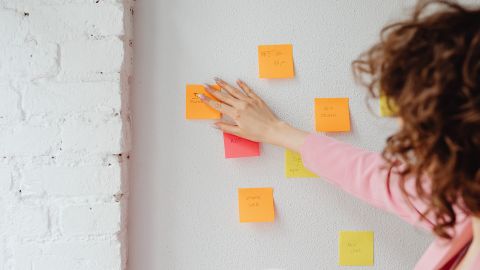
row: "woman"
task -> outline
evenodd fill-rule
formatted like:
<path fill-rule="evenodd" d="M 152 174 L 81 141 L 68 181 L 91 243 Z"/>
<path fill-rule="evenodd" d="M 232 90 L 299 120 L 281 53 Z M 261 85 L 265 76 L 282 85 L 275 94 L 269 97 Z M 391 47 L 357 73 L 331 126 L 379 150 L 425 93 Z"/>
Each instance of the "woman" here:
<path fill-rule="evenodd" d="M 218 78 L 215 82 L 225 91 L 208 91 L 220 101 L 199 95 L 204 102 L 234 119 L 235 125 L 222 122 L 215 123 L 223 131 L 256 141 L 273 144 L 300 152 L 306 167 L 352 194 L 378 207 L 394 213 L 411 223 L 427 228 L 438 236 L 417 264 L 415 269 L 440 269 L 471 270 L 480 268 L 480 8 L 470 9 L 448 1 L 423 1 L 417 8 L 410 19 L 390 25 L 382 30 L 381 41 L 352 63 L 356 78 L 367 87 L 371 96 L 385 95 L 395 106 L 396 114 L 402 123 L 399 131 L 389 138 L 382 154 L 368 152 L 325 136 L 316 135 L 297 129 L 278 119 L 265 103 L 243 81 L 237 81 L 239 89 Z"/>

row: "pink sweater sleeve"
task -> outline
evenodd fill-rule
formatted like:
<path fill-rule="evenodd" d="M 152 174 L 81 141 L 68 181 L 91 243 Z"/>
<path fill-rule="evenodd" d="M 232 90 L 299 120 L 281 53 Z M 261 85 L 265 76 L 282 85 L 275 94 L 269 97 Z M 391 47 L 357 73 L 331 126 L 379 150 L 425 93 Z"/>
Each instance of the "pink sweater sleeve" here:
<path fill-rule="evenodd" d="M 318 175 L 325 177 L 328 182 L 338 186 L 345 191 L 369 203 L 378 208 L 386 210 L 399 216 L 408 222 L 412 224 L 431 230 L 431 223 L 424 221 L 420 223 L 420 211 L 425 210 L 425 205 L 417 201 L 410 205 L 402 194 L 398 182 L 400 177 L 391 170 L 382 168 L 385 162 L 379 153 L 370 152 L 322 135 L 310 134 L 307 138 L 300 151 L 305 166 Z M 407 186 L 408 191 L 414 189 Z"/>

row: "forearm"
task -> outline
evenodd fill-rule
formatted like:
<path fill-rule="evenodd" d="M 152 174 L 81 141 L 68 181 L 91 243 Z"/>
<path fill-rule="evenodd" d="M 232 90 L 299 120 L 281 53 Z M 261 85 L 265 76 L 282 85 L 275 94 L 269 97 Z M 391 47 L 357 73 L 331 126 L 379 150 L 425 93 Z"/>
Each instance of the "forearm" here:
<path fill-rule="evenodd" d="M 407 201 L 400 187 L 400 182 L 402 178 L 398 171 L 388 166 L 379 153 L 368 151 L 326 136 L 312 134 L 306 137 L 300 151 L 304 165 L 310 170 L 336 186 L 374 206 L 398 215 L 409 223 L 421 226 L 430 230 L 430 224 L 423 222 L 419 223 L 420 218 L 419 213 L 425 209 L 426 205 L 420 200 Z M 412 181 L 407 180 L 409 184 L 405 187 L 409 194 L 415 194 L 415 186 L 411 186 Z"/>
<path fill-rule="evenodd" d="M 279 121 L 266 131 L 265 142 L 275 145 L 293 150 L 299 152 L 301 148 L 305 141 L 305 140 L 309 133 L 307 132 L 293 127 L 287 123 L 282 121 Z"/>

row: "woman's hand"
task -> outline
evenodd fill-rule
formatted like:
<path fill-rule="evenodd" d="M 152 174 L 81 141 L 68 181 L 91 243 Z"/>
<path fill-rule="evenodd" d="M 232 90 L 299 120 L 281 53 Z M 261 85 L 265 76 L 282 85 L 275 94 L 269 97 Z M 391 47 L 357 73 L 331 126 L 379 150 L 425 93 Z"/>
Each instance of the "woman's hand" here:
<path fill-rule="evenodd" d="M 220 79 L 215 78 L 216 84 L 226 91 L 218 91 L 214 89 L 209 85 L 206 86 L 207 91 L 221 102 L 213 100 L 204 95 L 200 94 L 199 98 L 208 105 L 233 119 L 235 124 L 220 122 L 214 123 L 218 128 L 225 132 L 239 136 L 253 141 L 269 143 L 289 148 L 293 150 L 298 151 L 303 143 L 307 133 L 294 128 L 279 119 L 262 99 L 247 85 L 238 79 L 237 84 L 240 89 L 231 85 Z"/>

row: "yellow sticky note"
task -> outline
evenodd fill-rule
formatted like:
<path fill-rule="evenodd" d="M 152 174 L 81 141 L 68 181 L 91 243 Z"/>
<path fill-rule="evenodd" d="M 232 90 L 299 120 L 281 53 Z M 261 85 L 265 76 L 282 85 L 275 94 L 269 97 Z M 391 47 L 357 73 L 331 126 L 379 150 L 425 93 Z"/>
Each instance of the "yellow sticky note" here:
<path fill-rule="evenodd" d="M 304 167 L 301 156 L 299 153 L 287 149 L 285 152 L 285 174 L 287 178 L 310 178 L 319 177 L 305 167 Z"/>
<path fill-rule="evenodd" d="M 273 188 L 238 188 L 238 202 L 239 208 L 240 222 L 273 222 L 275 217 L 274 212 Z"/>
<path fill-rule="evenodd" d="M 374 262 L 374 233 L 371 231 L 340 231 L 339 238 L 339 265 L 344 266 L 372 266 Z"/>
<path fill-rule="evenodd" d="M 259 76 L 261 78 L 294 78 L 293 51 L 293 46 L 290 44 L 281 44 L 279 45 L 258 45 L 258 54 Z"/>
<path fill-rule="evenodd" d="M 388 99 L 388 97 L 384 95 L 380 95 L 380 112 L 381 116 L 386 117 L 394 116 L 395 115 L 397 110 L 397 106 L 395 104 L 392 100 Z"/>
<path fill-rule="evenodd" d="M 346 131 L 350 131 L 349 98 L 315 98 L 315 114 L 316 130 L 319 131 L 331 132 Z"/>
<path fill-rule="evenodd" d="M 186 87 L 186 119 L 218 119 L 221 117 L 221 113 L 213 109 L 204 103 L 195 94 L 203 94 L 213 99 L 216 99 L 206 91 L 204 85 L 187 84 Z"/>

